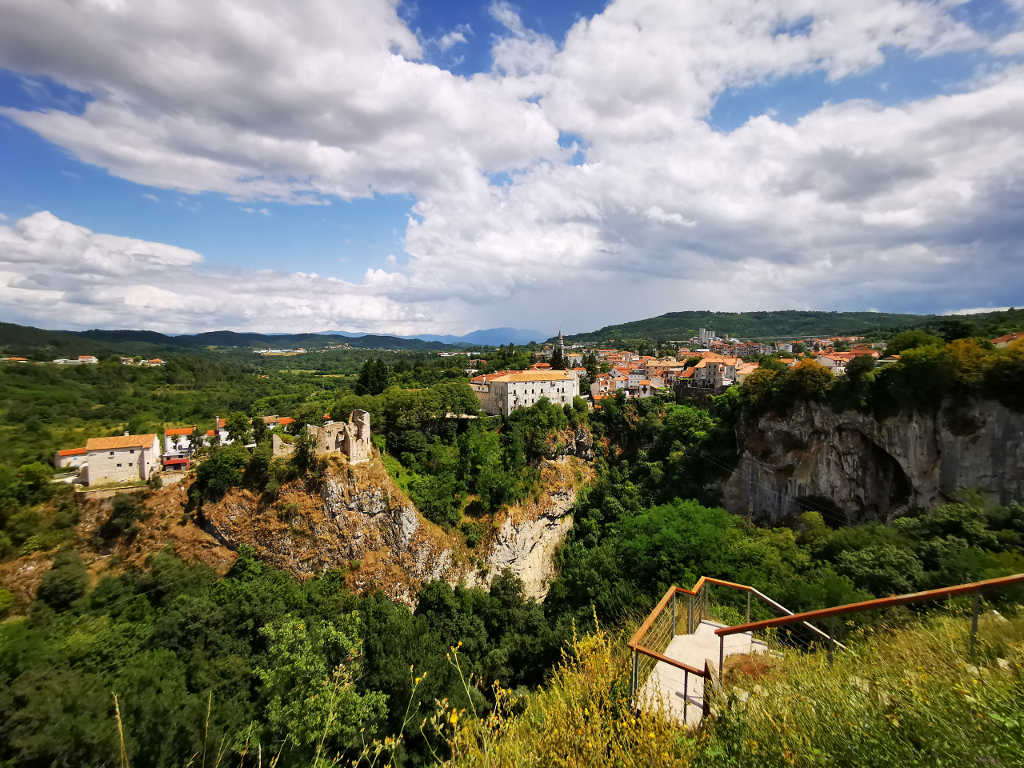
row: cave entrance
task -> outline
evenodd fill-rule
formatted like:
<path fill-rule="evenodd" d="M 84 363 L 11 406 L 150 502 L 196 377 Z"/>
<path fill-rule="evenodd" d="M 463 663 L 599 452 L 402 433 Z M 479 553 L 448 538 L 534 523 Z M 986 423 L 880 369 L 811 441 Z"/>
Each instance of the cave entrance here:
<path fill-rule="evenodd" d="M 834 500 L 828 497 L 815 495 L 806 495 L 793 498 L 799 513 L 814 511 L 820 513 L 825 523 L 834 529 L 848 523 L 848 516 Z"/>

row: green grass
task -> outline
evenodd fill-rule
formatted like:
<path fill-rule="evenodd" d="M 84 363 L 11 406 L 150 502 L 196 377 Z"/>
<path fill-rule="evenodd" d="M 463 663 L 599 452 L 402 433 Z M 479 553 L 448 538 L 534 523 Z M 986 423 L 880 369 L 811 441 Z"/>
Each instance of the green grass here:
<path fill-rule="evenodd" d="M 634 715 L 628 701 L 628 661 L 624 638 L 598 633 L 578 642 L 544 689 L 519 698 L 505 691 L 493 713 L 466 723 L 453 739 L 453 766 L 527 766 L 682 765 L 712 768 L 758 766 L 894 766 L 1024 766 L 1024 617 L 1002 621 L 991 614 L 983 618 L 973 657 L 968 657 L 968 620 L 962 617 L 939 616 L 899 630 L 875 629 L 851 641 L 831 662 L 825 653 L 805 654 L 794 652 L 775 659 L 756 679 L 740 676 L 715 704 L 715 714 L 697 731 L 689 733 L 655 715 Z"/>

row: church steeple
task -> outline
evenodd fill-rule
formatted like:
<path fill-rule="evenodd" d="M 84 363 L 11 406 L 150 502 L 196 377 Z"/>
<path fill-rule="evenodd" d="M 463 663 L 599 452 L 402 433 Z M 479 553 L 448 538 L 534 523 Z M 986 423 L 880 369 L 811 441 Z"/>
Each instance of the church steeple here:
<path fill-rule="evenodd" d="M 564 340 L 562 331 L 560 328 L 558 335 L 558 345 L 559 349 L 562 354 L 564 360 L 565 349 L 564 348 Z"/>

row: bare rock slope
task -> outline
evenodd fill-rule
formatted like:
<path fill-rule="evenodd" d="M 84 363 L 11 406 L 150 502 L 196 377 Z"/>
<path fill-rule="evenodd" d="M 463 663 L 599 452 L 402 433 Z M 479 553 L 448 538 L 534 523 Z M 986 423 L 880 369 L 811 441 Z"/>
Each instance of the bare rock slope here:
<path fill-rule="evenodd" d="M 738 436 L 741 447 L 739 463 L 723 487 L 725 506 L 737 514 L 747 514 L 772 523 L 807 508 L 818 509 L 836 521 L 850 523 L 868 520 L 887 520 L 911 507 L 928 507 L 954 496 L 960 488 L 978 489 L 1004 504 L 1024 497 L 1024 415 L 991 400 L 952 404 L 930 413 L 908 412 L 883 420 L 855 411 L 836 412 L 826 405 L 802 402 L 785 415 L 765 414 L 741 425 Z"/>

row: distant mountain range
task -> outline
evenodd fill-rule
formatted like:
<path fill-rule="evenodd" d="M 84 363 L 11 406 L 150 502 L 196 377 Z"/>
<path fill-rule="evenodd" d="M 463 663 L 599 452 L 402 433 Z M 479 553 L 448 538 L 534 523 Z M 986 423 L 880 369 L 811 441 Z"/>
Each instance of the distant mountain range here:
<path fill-rule="evenodd" d="M 454 345 L 467 345 L 498 346 L 507 344 L 524 345 L 534 341 L 541 342 L 547 335 L 536 330 L 502 327 L 474 331 L 461 336 L 451 335 L 421 334 L 414 336 L 401 336 L 396 338 L 438 342 Z M 322 335 L 332 335 L 343 336 L 347 338 L 364 338 L 366 334 L 341 331 L 324 331 Z"/>
<path fill-rule="evenodd" d="M 419 337 L 407 337 L 339 332 L 288 334 L 267 334 L 226 331 L 215 331 L 195 334 L 169 335 L 147 330 L 119 330 L 55 331 L 0 322 L 0 350 L 13 354 L 46 348 L 56 356 L 89 352 L 83 345 L 83 340 L 99 346 L 96 351 L 122 352 L 126 354 L 156 354 L 158 350 L 167 350 L 208 347 L 320 348 L 330 343 L 347 344 L 354 348 L 405 350 L 441 350 L 457 348 L 467 349 L 473 345 L 488 346 L 510 343 L 523 344 L 544 338 L 541 332 L 509 328 L 487 329 L 460 336 L 427 335 Z"/>

